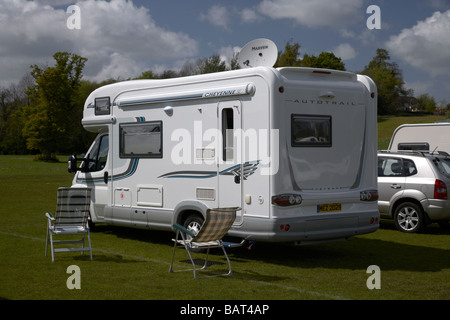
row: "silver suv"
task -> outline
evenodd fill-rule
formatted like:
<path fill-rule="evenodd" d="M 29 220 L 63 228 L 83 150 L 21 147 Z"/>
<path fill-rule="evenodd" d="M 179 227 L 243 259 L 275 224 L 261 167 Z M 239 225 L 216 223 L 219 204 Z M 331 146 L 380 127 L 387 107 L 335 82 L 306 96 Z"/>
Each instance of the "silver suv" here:
<path fill-rule="evenodd" d="M 450 200 L 448 194 L 450 187 L 450 158 L 448 154 L 413 151 L 378 152 L 378 187 L 379 195 L 378 206 L 381 217 L 394 219 L 395 225 L 398 230 L 411 233 L 418 232 L 431 222 L 437 222 L 442 226 L 448 227 L 450 223 Z"/>

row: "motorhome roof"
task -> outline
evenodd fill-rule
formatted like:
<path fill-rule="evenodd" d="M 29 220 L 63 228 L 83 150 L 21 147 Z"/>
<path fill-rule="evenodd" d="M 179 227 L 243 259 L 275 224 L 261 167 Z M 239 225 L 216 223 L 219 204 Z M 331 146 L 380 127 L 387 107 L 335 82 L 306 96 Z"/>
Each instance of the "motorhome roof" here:
<path fill-rule="evenodd" d="M 321 77 L 332 76 L 334 81 L 342 80 L 345 81 L 356 81 L 357 75 L 350 72 L 325 69 L 309 68 L 285 67 L 276 69 L 269 67 L 257 67 L 253 68 L 249 68 L 222 72 L 167 79 L 144 79 L 123 81 L 103 86 L 95 90 L 88 99 L 88 104 L 93 105 L 95 97 L 106 96 L 110 96 L 112 104 L 116 102 L 115 100 L 120 93 L 149 89 L 166 87 L 187 84 L 203 83 L 236 78 L 240 78 L 248 76 L 261 76 L 272 80 L 289 77 L 298 80 L 302 79 L 307 80 L 312 79 L 312 77 Z"/>

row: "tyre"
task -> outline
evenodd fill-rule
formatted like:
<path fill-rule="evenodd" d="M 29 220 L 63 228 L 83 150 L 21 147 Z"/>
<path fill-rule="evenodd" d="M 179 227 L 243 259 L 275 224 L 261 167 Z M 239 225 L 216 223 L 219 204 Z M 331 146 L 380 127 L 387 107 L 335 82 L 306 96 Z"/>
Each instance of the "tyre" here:
<path fill-rule="evenodd" d="M 183 225 L 185 228 L 195 234 L 197 234 L 200 230 L 201 226 L 203 225 L 204 219 L 200 215 L 196 214 L 191 214 L 193 215 L 188 216 Z M 190 240 L 191 236 L 187 235 L 187 239 Z"/>
<path fill-rule="evenodd" d="M 396 209 L 394 213 L 394 222 L 397 229 L 403 232 L 410 233 L 414 233 L 418 232 L 426 225 L 424 213 L 422 208 L 418 205 L 414 203 L 410 202 L 406 202 L 399 205 Z"/>

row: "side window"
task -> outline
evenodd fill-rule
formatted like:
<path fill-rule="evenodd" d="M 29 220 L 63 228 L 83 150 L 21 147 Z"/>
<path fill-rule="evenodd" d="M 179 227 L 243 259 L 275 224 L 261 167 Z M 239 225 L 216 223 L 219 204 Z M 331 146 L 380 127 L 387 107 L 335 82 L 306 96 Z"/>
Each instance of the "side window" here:
<path fill-rule="evenodd" d="M 222 131 L 223 147 L 223 151 L 222 153 L 224 161 L 233 160 L 233 151 L 234 147 L 233 146 L 234 138 L 233 131 L 234 127 L 233 112 L 233 108 L 223 108 L 222 111 Z"/>
<path fill-rule="evenodd" d="M 391 177 L 396 176 L 398 177 L 403 176 L 402 161 L 402 159 L 394 158 L 383 157 L 379 157 L 378 160 L 378 176 L 381 177 L 387 177 L 385 176 Z"/>
<path fill-rule="evenodd" d="M 332 129 L 331 131 L 332 121 L 331 116 L 325 116 L 303 115 L 291 114 L 291 147 L 332 147 Z"/>
<path fill-rule="evenodd" d="M 147 158 L 162 158 L 162 121 L 152 121 L 150 122 L 129 123 L 120 125 L 120 158 L 126 158 L 142 157 Z"/>
<path fill-rule="evenodd" d="M 97 141 L 92 148 L 88 156 L 89 160 L 87 165 L 89 166 L 87 171 L 91 172 L 100 171 L 104 169 L 106 165 L 108 155 L 109 147 L 109 135 L 102 135 Z"/>
<path fill-rule="evenodd" d="M 403 159 L 403 163 L 405 175 L 407 176 L 411 176 L 417 174 L 417 168 L 415 165 L 414 161 L 407 159 Z"/>

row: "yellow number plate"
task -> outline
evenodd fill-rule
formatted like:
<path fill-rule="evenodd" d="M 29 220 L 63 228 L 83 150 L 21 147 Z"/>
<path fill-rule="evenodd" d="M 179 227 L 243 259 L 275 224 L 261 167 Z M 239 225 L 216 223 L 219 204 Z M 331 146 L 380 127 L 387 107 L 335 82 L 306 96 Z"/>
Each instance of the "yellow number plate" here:
<path fill-rule="evenodd" d="M 334 212 L 341 211 L 341 203 L 335 203 L 333 204 L 325 204 L 317 205 L 317 211 L 318 213 L 323 212 Z"/>

